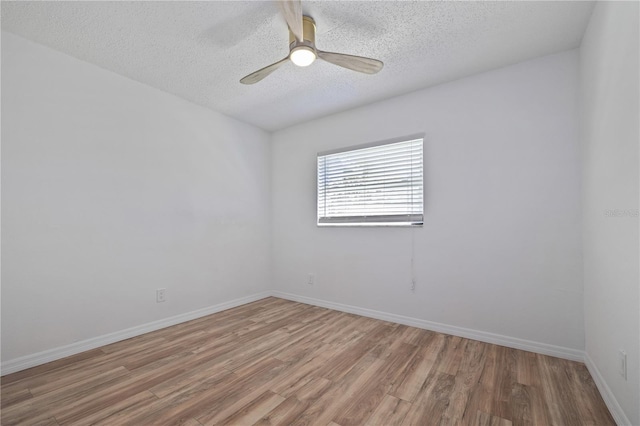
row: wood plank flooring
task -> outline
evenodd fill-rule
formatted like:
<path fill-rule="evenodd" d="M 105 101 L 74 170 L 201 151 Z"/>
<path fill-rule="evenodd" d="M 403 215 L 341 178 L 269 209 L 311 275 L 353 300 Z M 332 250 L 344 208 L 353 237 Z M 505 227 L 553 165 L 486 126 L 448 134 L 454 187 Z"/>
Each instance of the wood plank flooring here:
<path fill-rule="evenodd" d="M 288 425 L 350 426 L 355 425 L 479 425 L 496 426 L 519 425 L 615 425 L 584 364 L 578 363 L 274 298 L 266 299 L 2 377 L 1 389 L 2 425 Z"/>

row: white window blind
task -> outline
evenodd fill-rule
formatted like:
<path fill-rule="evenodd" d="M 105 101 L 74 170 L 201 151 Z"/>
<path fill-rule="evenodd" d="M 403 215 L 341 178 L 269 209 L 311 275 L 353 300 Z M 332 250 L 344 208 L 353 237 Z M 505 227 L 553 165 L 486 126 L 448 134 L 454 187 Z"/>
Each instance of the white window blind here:
<path fill-rule="evenodd" d="M 317 161 L 318 185 L 317 189 L 318 207 L 318 225 L 379 224 L 418 225 L 423 224 L 423 140 L 419 138 L 400 142 L 387 143 L 356 149 L 319 153 Z"/>

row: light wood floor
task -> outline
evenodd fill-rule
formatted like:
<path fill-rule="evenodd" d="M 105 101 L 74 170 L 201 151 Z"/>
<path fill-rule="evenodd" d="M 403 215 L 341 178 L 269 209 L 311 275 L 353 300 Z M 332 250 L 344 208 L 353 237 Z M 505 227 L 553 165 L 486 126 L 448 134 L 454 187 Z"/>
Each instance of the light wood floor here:
<path fill-rule="evenodd" d="M 2 424 L 153 425 L 175 424 L 198 425 L 224 424 L 237 425 L 440 425 L 615 425 L 583 363 L 577 363 L 274 298 L 270 298 L 6 376 L 2 380 Z"/>

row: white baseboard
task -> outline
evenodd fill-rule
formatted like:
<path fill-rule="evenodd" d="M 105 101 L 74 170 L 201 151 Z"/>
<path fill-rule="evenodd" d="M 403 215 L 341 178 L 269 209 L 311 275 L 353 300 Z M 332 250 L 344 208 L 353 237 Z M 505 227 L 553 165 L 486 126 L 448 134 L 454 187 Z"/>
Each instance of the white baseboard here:
<path fill-rule="evenodd" d="M 588 353 L 585 352 L 584 360 L 585 364 L 593 379 L 603 399 L 615 421 L 618 426 L 622 426 L 631 425 L 631 423 L 622 409 L 614 395 L 591 358 Z"/>
<path fill-rule="evenodd" d="M 584 352 L 579 350 L 532 341 L 471 329 L 448 325 L 430 321 L 394 314 L 338 303 L 277 291 L 272 291 L 273 296 L 285 299 L 368 317 L 415 327 L 494 344 L 580 362 L 584 362 Z"/>
<path fill-rule="evenodd" d="M 193 311 L 115 332 L 52 349 L 6 361 L 1 364 L 0 369 L 2 376 L 43 364 L 123 340 L 195 319 L 232 308 L 249 303 L 271 296 L 271 292 L 267 291 L 236 299 Z"/>

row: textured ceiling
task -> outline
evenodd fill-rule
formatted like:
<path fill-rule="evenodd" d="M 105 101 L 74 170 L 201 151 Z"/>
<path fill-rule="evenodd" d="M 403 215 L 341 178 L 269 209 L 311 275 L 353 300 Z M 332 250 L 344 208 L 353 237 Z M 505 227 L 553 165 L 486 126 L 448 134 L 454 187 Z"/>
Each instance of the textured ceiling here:
<path fill-rule="evenodd" d="M 239 83 L 241 77 L 286 56 L 288 52 L 288 31 L 275 3 L 258 1 L 164 2 L 147 1 L 139 2 L 2 2 L 2 29 L 9 31 L 133 79 L 269 130 L 280 129 L 296 123 L 520 61 L 578 47 L 593 7 L 593 2 L 509 2 L 303 1 L 303 11 L 317 22 L 316 42 L 319 49 L 372 57 L 384 61 L 385 67 L 378 75 L 364 75 L 320 61 L 307 68 L 298 68 L 289 62 L 261 82 L 248 87 Z"/>

